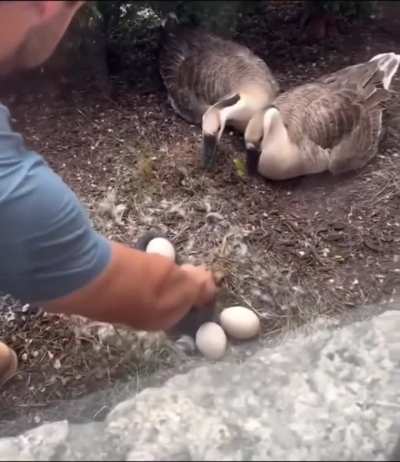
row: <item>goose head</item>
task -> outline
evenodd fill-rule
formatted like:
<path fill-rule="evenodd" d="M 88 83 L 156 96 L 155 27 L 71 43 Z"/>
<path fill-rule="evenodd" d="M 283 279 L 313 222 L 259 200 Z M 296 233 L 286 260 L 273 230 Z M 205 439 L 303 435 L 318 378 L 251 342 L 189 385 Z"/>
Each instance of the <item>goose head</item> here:
<path fill-rule="evenodd" d="M 280 110 L 275 105 L 269 105 L 266 109 L 258 112 L 251 118 L 245 130 L 246 164 L 247 170 L 249 175 L 255 175 L 259 170 L 260 157 L 267 152 L 272 146 L 275 151 L 277 149 L 284 154 L 288 141 L 287 131 L 283 122 Z"/>
<path fill-rule="evenodd" d="M 235 94 L 222 99 L 207 109 L 202 118 L 202 144 L 201 153 L 203 165 L 206 168 L 211 168 L 215 165 L 217 145 L 220 141 L 223 132 L 228 121 L 234 119 L 237 114 L 242 110 L 244 102 L 239 94 Z"/>

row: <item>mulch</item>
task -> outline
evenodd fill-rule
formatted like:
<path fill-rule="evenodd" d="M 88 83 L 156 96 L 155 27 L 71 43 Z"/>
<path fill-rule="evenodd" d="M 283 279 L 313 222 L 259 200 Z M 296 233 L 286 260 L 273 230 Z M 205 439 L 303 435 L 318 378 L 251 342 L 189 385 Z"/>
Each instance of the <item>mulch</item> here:
<path fill-rule="evenodd" d="M 229 131 L 224 136 L 215 172 L 204 172 L 199 165 L 200 130 L 179 119 L 169 107 L 163 88 L 154 90 L 157 68 L 143 76 L 138 58 L 137 75 L 138 87 L 118 84 L 111 100 L 88 88 L 76 88 L 68 98 L 56 98 L 38 91 L 9 103 L 15 122 L 31 146 L 39 150 L 88 207 L 96 227 L 109 237 L 131 245 L 141 233 L 155 226 L 163 231 L 175 244 L 180 255 L 189 262 L 209 264 L 226 274 L 220 304 L 244 304 L 256 310 L 263 320 L 263 335 L 268 336 L 290 329 L 319 315 L 336 316 L 359 305 L 394 300 L 400 283 L 400 184 L 397 171 L 400 167 L 400 99 L 395 95 L 388 111 L 387 133 L 378 157 L 360 172 L 340 177 L 321 175 L 277 183 L 242 176 L 234 159 L 243 159 L 242 139 Z M 103 415 L 77 411 L 72 404 L 55 413 L 54 406 L 61 402 L 70 403 L 95 391 L 111 389 L 118 381 L 148 376 L 161 369 L 173 370 L 176 363 L 174 353 L 162 337 L 114 333 L 113 341 L 103 341 L 98 326 L 60 316 L 24 312 L 18 303 L 7 297 L 2 301 L 5 309 L 0 322 L 0 337 L 14 347 L 21 361 L 20 373 L 0 392 L 0 436 L 12 435 L 48 420 L 66 417 L 78 422 Z M 344 29 L 334 42 L 305 45 L 299 41 L 291 1 L 285 9 L 267 1 L 265 16 L 243 18 L 236 39 L 249 46 L 267 61 L 284 89 L 380 53 L 398 48 L 399 43 L 377 24 L 364 21 Z M 148 50 L 141 47 L 141 54 L 155 53 L 152 40 Z M 147 80 L 151 91 L 142 91 Z M 102 410 L 109 404 L 105 395 Z M 400 89 L 398 77 L 394 89 Z"/>

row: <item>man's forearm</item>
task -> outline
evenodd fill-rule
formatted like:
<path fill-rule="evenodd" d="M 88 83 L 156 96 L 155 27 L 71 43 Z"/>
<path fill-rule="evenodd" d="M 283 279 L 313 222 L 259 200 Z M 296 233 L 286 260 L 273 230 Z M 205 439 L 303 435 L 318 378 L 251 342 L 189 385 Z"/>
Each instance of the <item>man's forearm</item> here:
<path fill-rule="evenodd" d="M 195 284 L 188 273 L 166 258 L 137 251 L 117 243 L 113 243 L 111 262 L 103 273 L 95 280 L 82 289 L 66 297 L 44 304 L 45 309 L 55 312 L 62 312 L 68 314 L 76 314 L 101 321 L 126 324 L 138 329 L 149 330 L 165 330 L 171 327 L 186 314 L 198 298 L 202 287 Z"/>

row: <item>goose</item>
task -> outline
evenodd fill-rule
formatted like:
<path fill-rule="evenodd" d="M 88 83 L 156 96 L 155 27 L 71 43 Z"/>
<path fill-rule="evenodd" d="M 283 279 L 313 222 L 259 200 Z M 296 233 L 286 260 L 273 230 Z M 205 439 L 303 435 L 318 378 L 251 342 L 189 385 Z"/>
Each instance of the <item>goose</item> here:
<path fill-rule="evenodd" d="M 385 109 L 385 103 L 391 96 L 391 84 L 400 64 L 400 55 L 393 53 L 383 53 L 373 57 L 369 61 L 347 67 L 331 74 L 323 76 L 312 83 L 306 83 L 280 94 L 269 107 L 256 113 L 247 126 L 244 136 L 247 158 L 247 170 L 250 175 L 259 174 L 271 180 L 285 180 L 296 177 L 328 171 L 335 175 L 362 168 L 377 154 L 379 142 L 382 136 L 382 116 Z"/>
<path fill-rule="evenodd" d="M 279 92 L 279 86 L 266 63 L 246 47 L 208 32 L 199 27 L 192 28 L 179 23 L 175 15 L 170 13 L 162 23 L 163 29 L 159 60 L 160 74 L 167 91 L 170 104 L 179 116 L 188 122 L 202 127 L 202 136 L 201 157 L 204 168 L 212 168 L 215 164 L 217 147 L 226 126 L 230 126 L 243 133 L 249 120 L 257 111 L 268 106 Z"/>

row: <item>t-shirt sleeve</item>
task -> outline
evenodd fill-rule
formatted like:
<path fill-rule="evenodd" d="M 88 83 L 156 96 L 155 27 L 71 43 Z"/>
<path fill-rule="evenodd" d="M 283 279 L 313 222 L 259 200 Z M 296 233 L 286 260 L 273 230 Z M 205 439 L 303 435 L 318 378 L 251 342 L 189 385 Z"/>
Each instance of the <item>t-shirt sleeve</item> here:
<path fill-rule="evenodd" d="M 0 107 L 0 291 L 10 294 L 24 302 L 32 303 L 50 301 L 69 294 L 82 288 L 96 278 L 107 266 L 111 257 L 111 247 L 109 242 L 93 229 L 87 213 L 74 193 L 37 153 L 26 149 L 21 136 L 11 130 L 4 118 L 4 106 Z"/>

